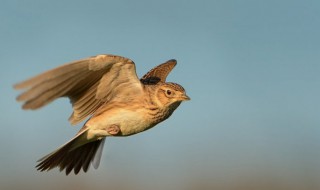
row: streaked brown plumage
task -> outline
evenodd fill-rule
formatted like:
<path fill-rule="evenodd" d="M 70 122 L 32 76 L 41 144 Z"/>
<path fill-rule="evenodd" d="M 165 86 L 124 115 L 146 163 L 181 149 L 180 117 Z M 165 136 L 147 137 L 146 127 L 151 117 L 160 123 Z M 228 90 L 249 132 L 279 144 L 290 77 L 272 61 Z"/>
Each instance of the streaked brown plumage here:
<path fill-rule="evenodd" d="M 73 108 L 73 112 L 69 119 L 70 123 L 74 125 L 82 121 L 89 116 L 91 116 L 81 129 L 76 136 L 67 143 L 48 155 L 39 160 L 40 163 L 36 166 L 38 170 L 43 171 L 58 167 L 61 171 L 65 169 L 67 175 L 73 170 L 76 175 L 82 169 L 86 173 L 91 162 L 96 169 L 99 165 L 105 137 L 112 136 L 127 136 L 136 134 L 149 129 L 169 117 L 182 101 L 189 100 L 182 86 L 178 84 L 165 82 L 167 76 L 176 64 L 176 60 L 170 60 L 156 67 L 151 70 L 139 80 L 136 74 L 134 62 L 127 58 L 114 55 L 98 55 L 89 58 L 69 63 L 48 71 L 13 86 L 17 89 L 25 89 L 27 90 L 17 97 L 17 101 L 23 101 L 23 109 L 37 109 L 42 107 L 60 97 L 66 97 L 70 98 Z"/>

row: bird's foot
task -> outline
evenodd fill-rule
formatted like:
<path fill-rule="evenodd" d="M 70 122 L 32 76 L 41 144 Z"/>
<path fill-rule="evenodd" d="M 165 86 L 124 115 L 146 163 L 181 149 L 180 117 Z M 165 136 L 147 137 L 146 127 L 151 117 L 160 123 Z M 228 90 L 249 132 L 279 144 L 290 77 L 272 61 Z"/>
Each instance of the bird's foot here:
<path fill-rule="evenodd" d="M 106 129 L 109 134 L 112 135 L 116 135 L 120 133 L 120 129 L 118 125 L 112 125 L 110 126 Z"/>

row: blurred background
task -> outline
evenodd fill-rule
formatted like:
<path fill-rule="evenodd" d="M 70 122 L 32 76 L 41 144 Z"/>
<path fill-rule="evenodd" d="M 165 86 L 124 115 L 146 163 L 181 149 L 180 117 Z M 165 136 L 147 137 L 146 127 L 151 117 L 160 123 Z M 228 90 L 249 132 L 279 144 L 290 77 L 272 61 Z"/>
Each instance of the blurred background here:
<path fill-rule="evenodd" d="M 156 1 L 152 0 L 122 1 L 82 0 L 58 1 L 36 0 L 23 1 L 15 0 L 1 0 L 0 13 L 0 81 L 1 91 L 0 189 L 147 189 L 188 190 L 201 189 L 238 190 L 320 190 L 320 88 L 320 1 L 300 0 L 230 0 L 226 1 L 212 0 L 185 1 L 169 0 Z M 103 53 L 122 55 L 136 61 L 137 75 L 141 76 L 154 66 L 173 58 L 178 60 L 178 65 L 168 77 L 168 81 L 177 82 L 185 88 L 192 101 L 183 103 L 169 119 L 151 130 L 128 138 L 107 138 L 99 170 L 90 169 L 88 173 L 67 176 L 56 169 L 42 173 L 35 170 L 36 160 L 47 154 L 66 142 L 80 129 L 81 125 L 71 127 L 67 120 L 72 111 L 68 99 L 60 99 L 40 110 L 24 112 L 14 98 L 20 93 L 12 88 L 13 84 L 65 63 Z"/>

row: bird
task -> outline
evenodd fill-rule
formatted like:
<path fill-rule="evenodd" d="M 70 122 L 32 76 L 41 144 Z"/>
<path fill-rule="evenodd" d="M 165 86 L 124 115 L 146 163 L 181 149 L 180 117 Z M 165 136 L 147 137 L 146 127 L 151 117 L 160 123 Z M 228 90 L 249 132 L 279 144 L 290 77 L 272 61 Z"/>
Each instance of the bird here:
<path fill-rule="evenodd" d="M 166 82 L 166 78 L 178 62 L 174 59 L 169 60 L 157 66 L 152 69 L 139 79 L 136 73 L 135 63 L 131 59 L 117 55 L 107 54 L 100 54 L 98 55 L 71 62 L 50 70 L 14 85 L 14 88 L 18 90 L 24 90 L 21 94 L 17 96 L 16 100 L 22 102 L 22 109 L 28 110 L 34 110 L 40 108 L 61 97 L 65 97 L 69 98 L 73 108 L 73 112 L 69 118 L 70 125 L 75 125 L 83 121 L 88 118 L 80 130 L 71 140 L 47 155 L 38 160 L 36 167 L 38 171 L 48 171 L 54 168 L 58 167 L 61 173 L 64 169 L 66 175 L 73 171 L 76 176 L 80 171 L 87 172 L 91 164 L 96 170 L 100 163 L 101 155 L 106 138 L 111 137 L 127 137 L 147 130 L 170 117 L 181 103 L 190 99 L 185 90 L 181 85 L 171 82 Z"/>

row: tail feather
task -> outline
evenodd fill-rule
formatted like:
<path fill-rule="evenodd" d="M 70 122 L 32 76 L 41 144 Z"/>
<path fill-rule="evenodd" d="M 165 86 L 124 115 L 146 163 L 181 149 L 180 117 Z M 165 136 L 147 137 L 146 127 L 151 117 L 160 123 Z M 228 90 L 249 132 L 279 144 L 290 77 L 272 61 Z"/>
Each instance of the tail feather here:
<path fill-rule="evenodd" d="M 55 151 L 42 158 L 38 160 L 39 164 L 36 166 L 37 170 L 43 171 L 47 171 L 59 166 L 60 171 L 65 170 L 67 176 L 73 169 L 75 174 L 78 174 L 82 168 L 84 172 L 87 172 L 91 163 L 95 160 L 100 160 L 101 154 L 101 150 L 100 150 L 103 146 L 105 139 L 93 141 L 79 146 L 78 147 L 74 144 L 78 144 L 78 140 L 84 135 L 85 131 L 83 131 L 70 141 Z M 98 164 L 94 163 L 95 169 Z"/>
<path fill-rule="evenodd" d="M 102 152 L 104 145 L 105 138 L 101 141 L 103 141 L 100 146 L 99 145 L 97 152 L 96 150 L 96 155 L 92 161 L 93 162 L 91 162 L 94 168 L 97 169 L 99 166 L 101 158 Z"/>

